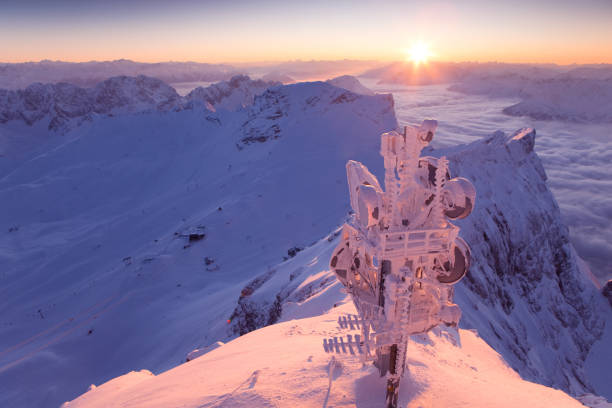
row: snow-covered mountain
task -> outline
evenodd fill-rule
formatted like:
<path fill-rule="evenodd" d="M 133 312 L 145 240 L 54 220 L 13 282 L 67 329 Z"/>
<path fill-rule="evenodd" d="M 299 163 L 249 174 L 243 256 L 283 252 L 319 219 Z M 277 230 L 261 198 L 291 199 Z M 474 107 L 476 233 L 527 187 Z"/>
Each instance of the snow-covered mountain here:
<path fill-rule="evenodd" d="M 0 88 L 10 89 L 14 90 L 24 88 L 33 83 L 58 83 L 62 82 L 85 87 L 93 86 L 109 77 L 120 76 L 135 76 L 144 75 L 158 78 L 168 83 L 179 82 L 214 81 L 226 80 L 240 72 L 234 67 L 223 64 L 211 64 L 191 62 L 177 62 L 143 63 L 123 59 L 111 61 L 93 61 L 76 63 L 70 62 L 45 60 L 38 62 L 14 63 L 0 63 Z"/>
<path fill-rule="evenodd" d="M 252 80 L 246 75 L 233 76 L 229 81 L 225 81 L 205 87 L 197 87 L 186 96 L 187 101 L 194 103 L 200 103 L 203 101 L 213 107 L 221 109 L 234 110 L 251 105 L 255 96 L 261 94 L 270 87 L 279 85 L 282 83 L 262 80 Z"/>
<path fill-rule="evenodd" d="M 397 126 L 391 95 L 361 95 L 321 82 L 271 87 L 253 98 L 253 104 L 239 110 L 207 109 L 203 103 L 180 109 L 121 110 L 112 116 L 98 116 L 63 135 L 52 136 L 36 154 L 0 157 L 0 309 L 0 406 L 55 406 L 86 391 L 88 387 L 139 368 L 159 373 L 182 363 L 189 352 L 276 322 L 320 315 L 346 300 L 327 265 L 336 238 L 334 232 L 349 212 L 344 165 L 349 158 L 361 161 L 381 178 L 383 166 L 379 153 L 379 134 Z M 580 268 L 538 158 L 534 151 L 535 132 L 528 129 L 509 135 L 497 133 L 472 144 L 429 153 L 450 156 L 452 173 L 472 179 L 479 193 L 474 213 L 461 224 L 462 234 L 471 247 L 475 266 L 455 292 L 463 311 L 462 328 L 475 330 L 525 379 L 563 389 L 571 394 L 608 393 L 610 352 L 605 346 L 612 337 L 612 308 Z M 30 127 L 18 119 L 0 125 L 0 138 L 39 130 L 40 120 Z M 491 369 L 503 381 L 520 382 L 497 363 Z M 439 352 L 457 363 L 468 351 Z M 482 350 L 487 357 L 474 367 L 485 369 L 493 352 Z M 431 339 L 436 349 L 452 350 L 441 340 Z M 480 349 L 481 341 L 464 332 L 473 346 Z M 245 348 L 257 333 L 238 339 Z M 164 101 L 145 93 L 145 101 Z M 183 367 L 208 360 L 208 354 Z M 231 342 L 210 353 L 221 353 Z M 266 330 L 285 330 L 286 326 L 275 326 Z"/>
<path fill-rule="evenodd" d="M 119 76 L 136 76 L 143 75 L 158 78 L 169 84 L 226 81 L 235 75 L 248 73 L 266 81 L 289 83 L 307 80 L 321 80 L 345 74 L 357 75 L 365 71 L 381 65 L 378 61 L 349 60 L 329 61 L 303 61 L 297 60 L 278 63 L 249 63 L 236 65 L 189 62 L 173 62 L 145 63 L 122 59 L 110 61 L 93 61 L 76 63 L 72 62 L 43 60 L 38 62 L 12 63 L 0 63 L 0 89 L 23 89 L 33 83 L 69 83 L 83 87 L 90 87 L 110 77 Z"/>
<path fill-rule="evenodd" d="M 334 86 L 346 89 L 358 94 L 369 95 L 374 95 L 375 93 L 371 90 L 363 85 L 356 77 L 348 75 L 344 75 L 331 79 L 327 80 L 326 82 Z"/>
<path fill-rule="evenodd" d="M 397 127 L 390 95 L 362 96 L 321 82 L 274 87 L 255 97 L 253 104 L 245 109 L 212 112 L 203 108 L 99 116 L 63 135 L 48 133 L 44 150 L 15 157 L 7 154 L 1 157 L 3 172 L 0 177 L 0 351 L 0 406 L 55 406 L 83 392 L 89 384 L 102 382 L 139 366 L 159 373 L 183 361 L 190 350 L 228 337 L 226 320 L 231 316 L 244 283 L 281 261 L 291 247 L 304 247 L 333 230 L 348 210 L 344 185 L 344 163 L 363 149 L 376 149 L 378 133 Z M 10 120 L 1 126 L 1 136 L 19 133 L 23 140 L 38 126 Z"/>
<path fill-rule="evenodd" d="M 269 81 L 275 82 L 279 82 L 283 84 L 291 84 L 296 82 L 294 79 L 287 75 L 282 73 L 273 71 L 274 72 L 269 72 L 261 77 L 260 80 L 271 82 Z"/>
<path fill-rule="evenodd" d="M 140 75 L 136 77 L 119 76 L 107 79 L 90 88 L 82 88 L 68 83 L 46 84 L 35 83 L 22 90 L 0 90 L 0 124 L 12 121 L 22 121 L 29 125 L 42 120 L 48 124 L 48 130 L 66 132 L 86 121 L 91 121 L 94 116 L 150 112 L 164 112 L 172 110 L 192 109 L 195 105 L 201 105 L 210 110 L 220 109 L 235 110 L 252 104 L 255 95 L 259 95 L 269 88 L 279 84 L 257 80 L 252 80 L 246 76 L 238 75 L 228 81 L 215 84 L 205 88 L 198 87 L 185 97 L 181 97 L 174 89 L 161 80 Z"/>

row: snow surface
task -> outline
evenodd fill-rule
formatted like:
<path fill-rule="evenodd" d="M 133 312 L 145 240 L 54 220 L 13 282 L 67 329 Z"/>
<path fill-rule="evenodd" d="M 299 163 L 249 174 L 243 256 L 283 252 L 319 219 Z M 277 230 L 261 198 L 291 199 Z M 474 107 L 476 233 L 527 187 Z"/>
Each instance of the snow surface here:
<path fill-rule="evenodd" d="M 337 322 L 339 315 L 356 313 L 354 307 L 344 299 L 343 304 L 320 316 L 288 321 L 254 331 L 230 342 L 192 361 L 156 376 L 146 372 L 132 372 L 100 385 L 76 399 L 63 405 L 64 408 L 129 407 L 169 408 L 174 407 L 327 407 L 381 407 L 384 401 L 385 379 L 379 377 L 376 369 L 370 364 L 362 365 L 357 346 L 345 347 L 345 352 L 325 352 L 322 343 L 324 338 L 345 337 L 352 331 L 340 329 Z M 465 330 L 447 331 L 437 329 L 428 334 L 413 336 L 408 348 L 407 360 L 410 371 L 402 380 L 400 388 L 400 407 L 416 407 L 579 407 L 583 405 L 563 392 L 522 380 L 487 343 L 474 332 Z"/>
<path fill-rule="evenodd" d="M 84 392 L 91 383 L 100 384 L 136 368 L 160 373 L 184 362 L 189 352 L 278 321 L 315 316 L 332 308 L 342 297 L 327 264 L 334 244 L 334 231 L 349 211 L 344 165 L 348 159 L 358 159 L 380 176 L 383 162 L 378 154 L 380 133 L 398 126 L 389 95 L 362 96 L 322 82 L 269 88 L 244 109 L 211 111 L 201 104 L 175 109 L 97 116 L 64 134 L 47 131 L 42 120 L 31 125 L 15 119 L 0 125 L 0 141 L 9 147 L 0 159 L 0 264 L 0 406 L 55 406 Z M 463 224 L 466 239 L 478 256 L 473 275 L 456 291 L 464 311 L 463 327 L 475 328 L 523 377 L 579 394 L 592 389 L 589 373 L 602 367 L 584 367 L 583 361 L 605 361 L 610 347 L 602 347 L 604 323 L 612 310 L 579 269 L 554 199 L 545 185 L 542 167 L 533 150 L 532 132 L 487 135 L 488 119 L 472 120 L 488 112 L 473 110 L 464 122 L 440 123 L 441 142 L 448 144 L 453 137 L 480 141 L 472 146 L 456 148 L 451 168 L 457 175 L 472 178 L 485 195 L 477 200 L 475 224 Z M 461 113 L 459 100 L 439 111 Z M 519 120 L 502 114 L 493 105 L 489 111 L 509 120 Z M 414 115 L 428 109 L 416 103 Z M 602 395 L 611 390 L 605 386 L 595 391 Z M 600 351 L 597 356 L 588 355 L 591 347 Z M 522 127 L 502 121 L 511 130 Z M 18 143 L 27 139 L 32 149 Z M 500 180 L 498 189 L 487 185 Z"/>
<path fill-rule="evenodd" d="M 49 140 L 44 149 L 1 158 L 0 193 L 0 311 L 0 406 L 54 406 L 83 392 L 90 383 L 100 383 L 139 366 L 158 373 L 184 361 L 188 351 L 231 337 L 226 320 L 231 316 L 245 282 L 278 264 L 293 246 L 305 247 L 336 228 L 346 213 L 344 163 L 363 149 L 375 149 L 378 134 L 397 126 L 389 95 L 361 96 L 320 82 L 272 88 L 254 100 L 253 106 L 233 112 L 219 109 L 216 113 L 200 108 L 98 117 L 64 134 L 40 133 Z M 20 121 L 9 121 L 1 127 L 26 139 L 32 129 Z M 188 242 L 189 233 L 207 234 L 201 241 Z M 357 143 L 346 148 L 347 138 Z"/>

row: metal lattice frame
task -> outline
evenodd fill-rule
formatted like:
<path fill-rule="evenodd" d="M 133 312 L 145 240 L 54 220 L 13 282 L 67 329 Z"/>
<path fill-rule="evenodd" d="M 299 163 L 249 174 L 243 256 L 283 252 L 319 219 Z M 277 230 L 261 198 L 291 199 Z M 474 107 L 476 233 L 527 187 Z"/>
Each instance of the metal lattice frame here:
<path fill-rule="evenodd" d="M 470 256 L 469 246 L 458 236 L 460 229 L 448 220 L 467 217 L 474 206 L 475 190 L 469 181 L 461 178 L 451 179 L 446 158 L 420 157 L 421 150 L 432 140 L 437 125 L 436 121 L 426 120 L 418 127 L 406 127 L 403 134 L 393 131 L 381 135 L 381 148 L 385 169 L 385 192 L 375 177 L 362 163 L 351 161 L 347 162 L 347 175 L 354 214 L 350 222 L 344 225 L 341 240 L 332 257 L 330 265 L 351 296 L 358 312 L 361 332 L 359 343 L 366 352 L 362 354 L 364 359 L 372 359 L 382 375 L 387 377 L 387 407 L 397 407 L 399 380 L 404 372 L 409 335 L 426 332 L 439 324 L 457 326 L 461 313 L 459 307 L 452 303 L 452 286 L 468 272 Z"/>

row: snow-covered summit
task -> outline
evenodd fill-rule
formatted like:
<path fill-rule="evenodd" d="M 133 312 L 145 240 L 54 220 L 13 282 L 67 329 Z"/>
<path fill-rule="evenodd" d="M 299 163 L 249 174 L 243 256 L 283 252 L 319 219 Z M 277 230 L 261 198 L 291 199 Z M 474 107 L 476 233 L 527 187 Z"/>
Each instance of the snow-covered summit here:
<path fill-rule="evenodd" d="M 0 123 L 4 123 L 14 120 L 21 120 L 30 125 L 42 120 L 48 121 L 48 129 L 53 131 L 70 129 L 70 124 L 79 124 L 86 120 L 91 120 L 94 115 L 111 115 L 121 113 L 132 113 L 150 110 L 165 111 L 178 108 L 181 102 L 181 98 L 174 89 L 158 79 L 144 76 L 131 77 L 121 76 L 108 79 L 91 88 L 81 88 L 75 85 L 67 83 L 47 84 L 35 83 L 22 90 L 0 90 Z"/>
<path fill-rule="evenodd" d="M 358 346 L 344 344 L 333 351 L 324 349 L 323 340 L 358 334 L 357 330 L 341 329 L 337 322 L 342 313 L 355 313 L 353 306 L 345 303 L 320 316 L 284 322 L 252 332 L 180 366 L 156 376 L 146 371 L 132 372 L 95 387 L 75 400 L 65 403 L 62 408 L 94 408 L 115 405 L 127 408 L 210 407 L 349 407 L 374 408 L 383 407 L 385 380 L 372 365 L 362 366 Z M 483 407 L 580 408 L 582 404 L 561 391 L 522 380 L 487 343 L 474 332 L 465 330 L 453 331 L 435 330 L 429 334 L 413 336 L 406 351 L 409 370 L 400 389 L 399 407 Z"/>
<path fill-rule="evenodd" d="M 206 88 L 198 87 L 185 97 L 180 96 L 175 89 L 158 79 L 141 75 L 135 77 L 121 76 L 109 78 L 90 88 L 83 88 L 67 83 L 45 84 L 35 83 L 22 90 L 0 90 L 0 123 L 11 121 L 23 121 L 30 126 L 41 120 L 46 122 L 49 130 L 66 132 L 98 115 L 110 116 L 120 114 L 140 113 L 152 111 L 165 112 L 173 110 L 192 109 L 198 106 L 213 111 L 217 109 L 235 110 L 252 104 L 254 97 L 272 86 L 280 84 L 252 79 L 246 76 L 234 76 L 231 80 L 213 84 Z"/>
<path fill-rule="evenodd" d="M 0 88 L 15 90 L 25 88 L 34 82 L 49 83 L 58 83 L 62 82 L 84 87 L 91 87 L 109 77 L 122 76 L 134 76 L 143 75 L 158 78 L 168 83 L 175 82 L 216 81 L 226 80 L 239 71 L 229 65 L 221 64 L 211 64 L 191 62 L 174 62 L 144 63 L 123 59 L 110 61 L 69 62 L 44 60 L 37 62 L 13 63 L 0 63 Z"/>
<path fill-rule="evenodd" d="M 176 109 L 181 101 L 181 99 L 174 89 L 159 79 L 141 75 L 136 77 L 121 76 L 110 78 L 96 85 L 90 92 L 94 102 L 93 112 L 106 114 L 111 113 L 132 113 L 141 112 L 151 109 L 159 111 L 165 111 Z"/>
<path fill-rule="evenodd" d="M 344 75 L 331 79 L 327 80 L 326 82 L 337 87 L 343 88 L 355 93 L 365 95 L 374 95 L 375 93 L 371 90 L 363 85 L 356 77 L 349 75 Z"/>
<path fill-rule="evenodd" d="M 271 81 L 274 82 L 279 82 L 283 84 L 291 84 L 297 82 L 293 78 L 286 74 L 277 71 L 273 71 L 267 73 L 260 78 L 261 80 L 269 82 Z"/>
<path fill-rule="evenodd" d="M 208 104 L 216 109 L 236 110 L 236 109 L 248 106 L 252 104 L 255 96 L 260 94 L 272 86 L 281 85 L 281 83 L 276 81 L 254 80 L 245 75 L 238 75 L 233 77 L 228 81 L 221 82 L 205 87 L 199 87 L 190 92 L 186 97 L 187 102 L 201 102 Z"/>

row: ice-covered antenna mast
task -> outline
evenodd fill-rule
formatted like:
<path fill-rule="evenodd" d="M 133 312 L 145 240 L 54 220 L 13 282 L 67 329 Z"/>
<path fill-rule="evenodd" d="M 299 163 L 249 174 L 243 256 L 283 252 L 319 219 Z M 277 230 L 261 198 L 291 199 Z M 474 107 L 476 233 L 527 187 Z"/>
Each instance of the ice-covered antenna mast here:
<path fill-rule="evenodd" d="M 409 335 L 426 332 L 441 323 L 457 326 L 461 313 L 459 307 L 452 303 L 452 286 L 466 274 L 470 264 L 470 252 L 466 243 L 458 236 L 459 228 L 448 221 L 466 217 L 472 210 L 475 200 L 475 189 L 469 181 L 463 178 L 450 178 L 447 158 L 421 157 L 421 151 L 432 139 L 438 123 L 433 120 L 426 120 L 418 127 L 406 126 L 403 133 L 392 131 L 381 135 L 381 154 L 384 160 L 385 176 L 383 190 L 375 176 L 361 163 L 351 160 L 346 165 L 353 217 L 343 228 L 340 245 L 334 251 L 330 265 L 351 296 L 360 317 L 362 334 L 367 350 L 374 349 L 374 354 L 368 353 L 383 376 L 387 376 L 386 407 L 397 407 L 400 378 L 404 372 Z"/>

